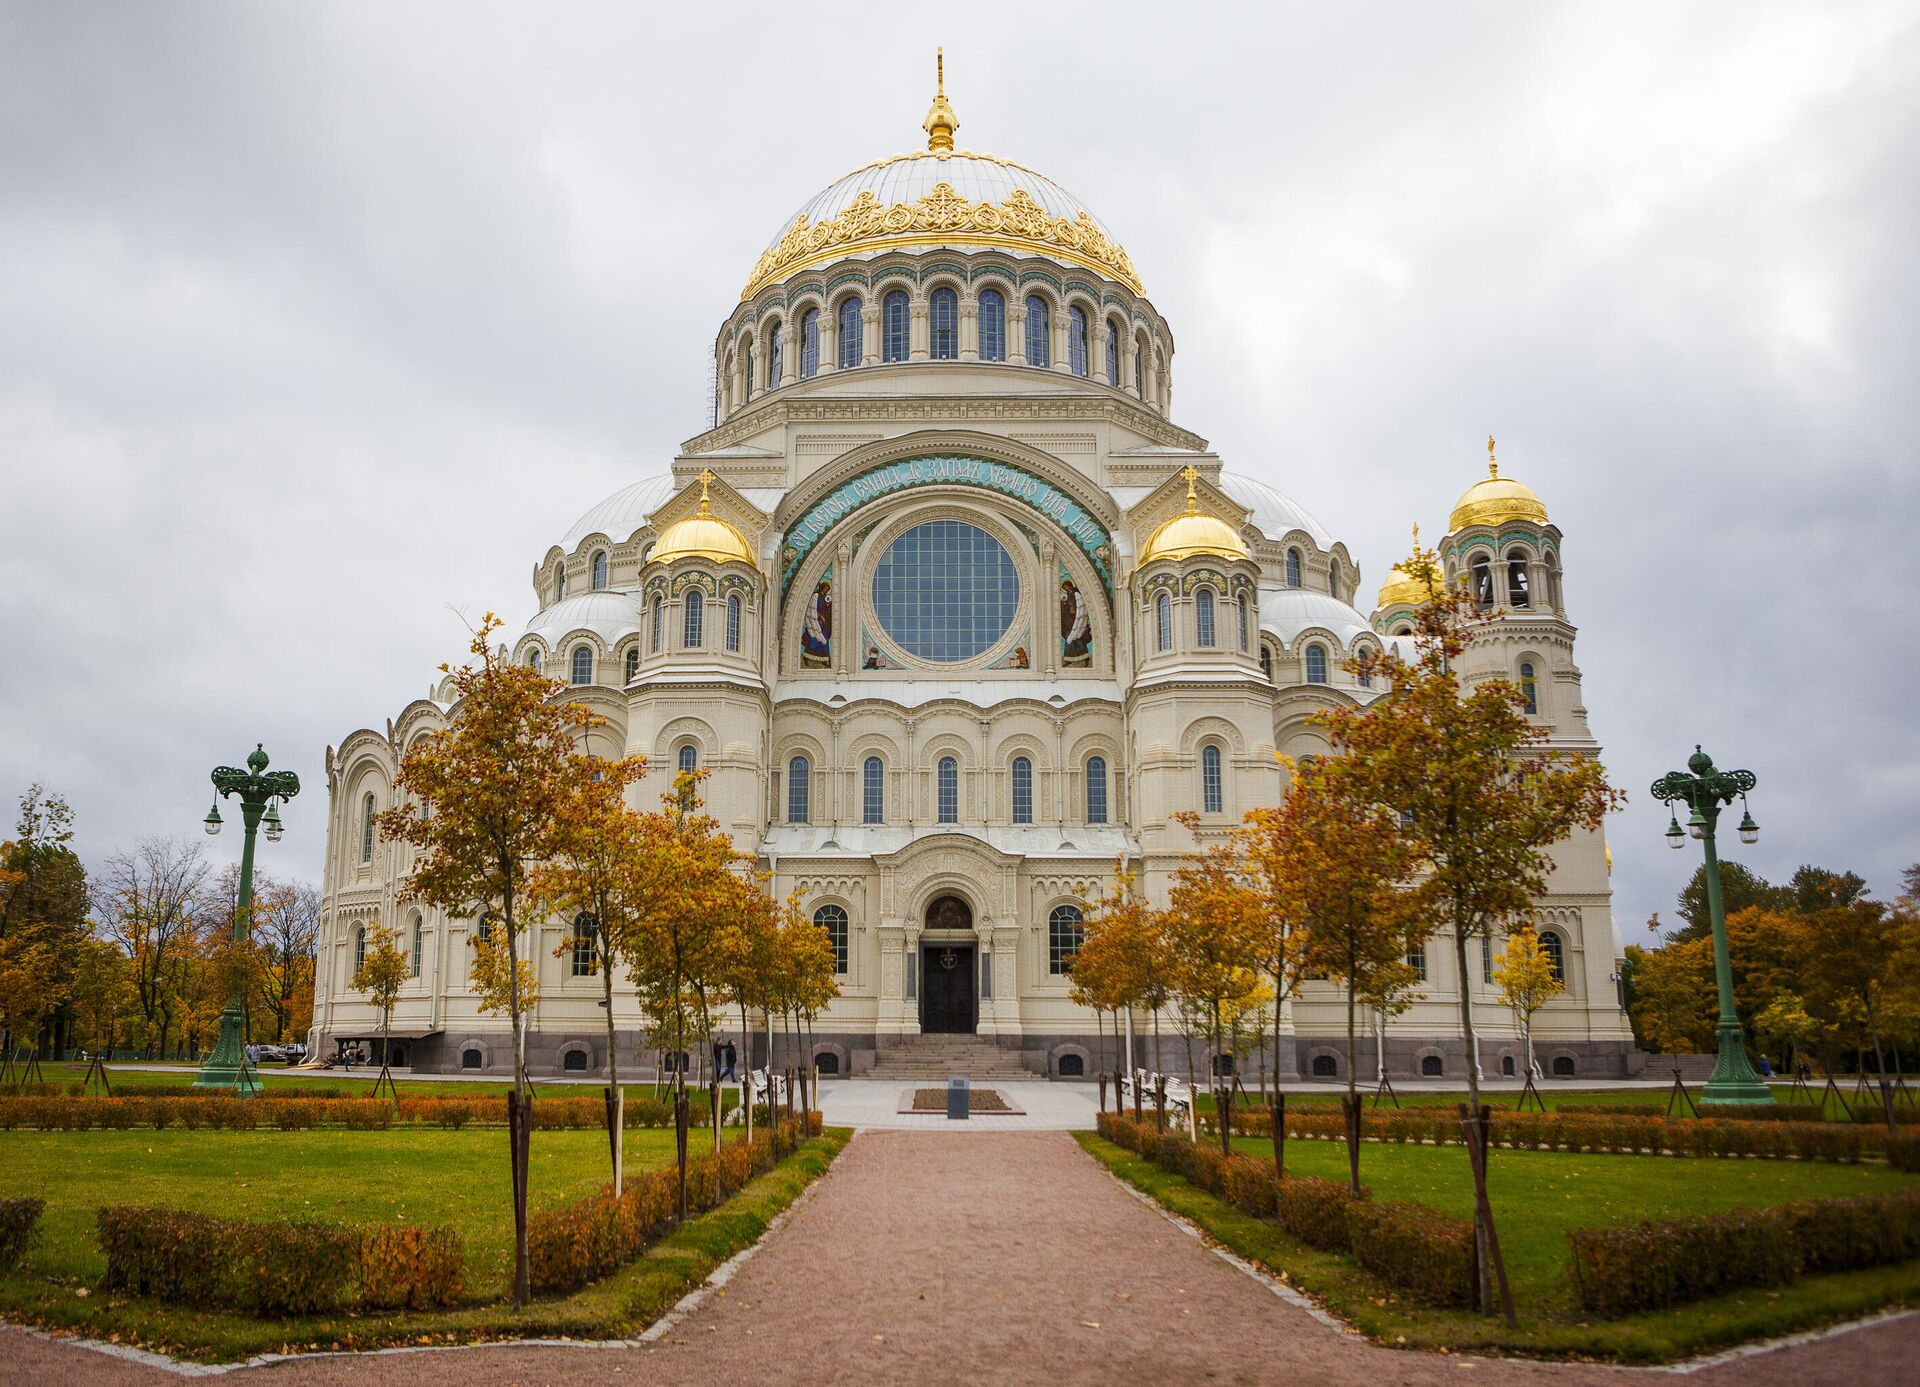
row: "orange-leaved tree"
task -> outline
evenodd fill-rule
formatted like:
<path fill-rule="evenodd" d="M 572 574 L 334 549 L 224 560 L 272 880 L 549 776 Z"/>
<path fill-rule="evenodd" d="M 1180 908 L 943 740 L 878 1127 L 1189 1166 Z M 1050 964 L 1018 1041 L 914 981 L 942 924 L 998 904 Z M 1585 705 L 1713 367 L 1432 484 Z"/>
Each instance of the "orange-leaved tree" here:
<path fill-rule="evenodd" d="M 449 727 L 420 735 L 403 755 L 395 782 L 396 804 L 378 817 L 380 832 L 415 849 L 403 893 L 462 918 L 493 910 L 503 938 L 494 981 L 501 984 L 513 1032 L 515 1097 L 523 1114 L 531 1095 L 525 1060 L 526 1031 L 519 938 L 529 910 L 529 879 L 538 865 L 552 857 L 571 809 L 578 733 L 595 721 L 586 707 L 559 699 L 566 687 L 509 658 L 489 641 L 502 622 L 489 612 L 472 635 L 469 663 L 450 670 L 455 694 Z M 523 1120 L 518 1139 L 510 1142 L 514 1167 L 516 1306 L 528 1299 L 526 1203 L 528 1125 Z M 489 951 L 479 950 L 476 970 Z"/>
<path fill-rule="evenodd" d="M 1269 928 L 1265 901 L 1248 882 L 1247 867 L 1235 844 L 1221 842 L 1187 857 L 1177 870 L 1163 918 L 1171 991 L 1202 1018 L 1207 1028 L 1216 1116 L 1223 1154 L 1230 1150 L 1230 1089 L 1221 1085 L 1223 1040 L 1236 1013 L 1265 1001 L 1262 971 Z"/>
<path fill-rule="evenodd" d="M 1543 940 L 1530 922 L 1523 921 L 1508 932 L 1501 948 L 1494 957 L 1491 975 L 1502 1000 L 1515 1015 L 1524 1038 L 1526 1070 L 1530 1076 L 1538 1077 L 1533 1040 L 1533 1017 L 1546 1003 L 1566 990 Z"/>
<path fill-rule="evenodd" d="M 398 1098 L 389 1078 L 391 1016 L 400 992 L 412 971 L 407 957 L 400 947 L 400 932 L 390 925 L 377 921 L 367 930 L 365 951 L 349 983 L 353 990 L 363 993 L 379 1011 L 381 1019 L 381 1077 L 396 1102 Z M 381 1082 L 377 1079 L 375 1093 L 380 1092 Z"/>
<path fill-rule="evenodd" d="M 1116 858 L 1111 879 L 1099 899 L 1084 903 L 1080 940 L 1068 967 L 1069 991 L 1076 1002 L 1094 1009 L 1097 1016 L 1113 1015 L 1118 1042 L 1119 1016 L 1145 1006 L 1156 1028 L 1154 1068 L 1160 1068 L 1158 1017 L 1167 1000 L 1165 941 L 1161 935 L 1162 920 L 1138 886 L 1137 875 L 1123 856 Z"/>

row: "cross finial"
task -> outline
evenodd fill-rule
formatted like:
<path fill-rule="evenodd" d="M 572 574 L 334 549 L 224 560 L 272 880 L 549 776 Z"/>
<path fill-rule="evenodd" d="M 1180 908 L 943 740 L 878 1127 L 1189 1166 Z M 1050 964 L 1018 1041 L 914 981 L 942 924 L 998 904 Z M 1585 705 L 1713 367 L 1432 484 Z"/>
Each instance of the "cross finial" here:
<path fill-rule="evenodd" d="M 1497 461 L 1495 454 L 1495 441 L 1494 436 L 1489 434 L 1487 447 L 1489 462 L 1489 477 L 1498 477 Z"/>
<path fill-rule="evenodd" d="M 1181 474 L 1187 482 L 1187 493 L 1186 497 L 1187 507 L 1190 512 L 1197 511 L 1197 481 L 1201 475 L 1193 465 L 1189 464 Z"/>
<path fill-rule="evenodd" d="M 1416 521 L 1412 526 L 1412 539 L 1415 547 L 1417 550 L 1419 539 L 1419 526 Z"/>
<path fill-rule="evenodd" d="M 714 473 L 708 468 L 704 468 L 696 479 L 701 486 L 700 513 L 704 515 L 710 512 L 709 492 L 711 484 L 716 478 Z"/>
<path fill-rule="evenodd" d="M 928 151 L 943 156 L 952 152 L 954 146 L 953 137 L 959 126 L 958 117 L 944 95 L 944 66 L 943 49 L 936 48 L 936 94 L 923 125 L 928 137 Z"/>

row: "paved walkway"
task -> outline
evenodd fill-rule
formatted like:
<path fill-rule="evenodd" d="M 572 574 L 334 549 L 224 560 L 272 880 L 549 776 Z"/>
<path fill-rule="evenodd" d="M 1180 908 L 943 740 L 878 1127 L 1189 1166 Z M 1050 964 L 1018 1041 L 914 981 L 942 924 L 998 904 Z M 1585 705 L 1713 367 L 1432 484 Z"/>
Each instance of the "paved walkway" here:
<path fill-rule="evenodd" d="M 1114 1180 L 1062 1133 L 949 1134 L 876 1131 L 857 1135 L 830 1172 L 727 1285 L 652 1345 L 616 1348 L 508 1347 L 416 1354 L 297 1360 L 235 1373 L 233 1380 L 268 1387 L 395 1382 L 411 1387 L 480 1387 L 484 1384 L 777 1383 L 781 1387 L 849 1387 L 870 1382 L 966 1386 L 1038 1382 L 1050 1387 L 1169 1383 L 1458 1384 L 1621 1384 L 1621 1371 L 1595 1367 L 1460 1358 L 1384 1350 L 1330 1327 L 1226 1261 Z M 1920 1315 L 1706 1367 L 1697 1379 L 1722 1387 L 1905 1384 L 1920 1353 Z M 144 1387 L 180 1381 L 168 1372 L 0 1329 L 0 1384 L 65 1383 Z"/>

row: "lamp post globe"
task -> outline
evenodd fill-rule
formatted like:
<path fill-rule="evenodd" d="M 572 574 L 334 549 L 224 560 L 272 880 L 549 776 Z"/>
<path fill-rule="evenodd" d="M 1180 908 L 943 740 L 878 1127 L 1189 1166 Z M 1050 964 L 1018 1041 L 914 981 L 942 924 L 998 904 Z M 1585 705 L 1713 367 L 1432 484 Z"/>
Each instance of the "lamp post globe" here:
<path fill-rule="evenodd" d="M 277 841 L 283 832 L 276 805 L 299 794 L 299 778 L 289 771 L 268 771 L 269 759 L 260 743 L 246 759 L 246 770 L 222 765 L 210 775 L 219 798 L 236 798 L 241 806 L 244 838 L 234 916 L 233 939 L 244 943 L 250 932 L 253 868 L 256 834 L 264 818 L 269 841 Z M 241 1096 L 257 1096 L 261 1084 L 245 1050 L 243 993 L 238 989 L 221 1014 L 219 1040 L 194 1081 L 194 1088 L 229 1092 Z M 221 826 L 218 797 L 204 822 L 207 834 L 218 834 Z"/>
<path fill-rule="evenodd" d="M 1715 1069 L 1702 1094 L 1706 1102 L 1733 1104 L 1771 1103 L 1772 1094 L 1747 1059 L 1745 1035 L 1735 1008 L 1715 831 L 1721 808 L 1745 797 L 1758 781 L 1750 770 L 1721 771 L 1698 744 L 1686 771 L 1671 771 L 1652 784 L 1652 796 L 1673 806 L 1673 818 L 1666 837 L 1673 848 L 1683 845 L 1676 806 L 1683 801 L 1691 807 L 1687 831 L 1703 844 L 1705 877 L 1714 956 L 1719 1015 L 1716 1025 L 1717 1051 Z M 1748 812 L 1738 826 L 1742 841 L 1756 841 L 1759 829 Z"/>

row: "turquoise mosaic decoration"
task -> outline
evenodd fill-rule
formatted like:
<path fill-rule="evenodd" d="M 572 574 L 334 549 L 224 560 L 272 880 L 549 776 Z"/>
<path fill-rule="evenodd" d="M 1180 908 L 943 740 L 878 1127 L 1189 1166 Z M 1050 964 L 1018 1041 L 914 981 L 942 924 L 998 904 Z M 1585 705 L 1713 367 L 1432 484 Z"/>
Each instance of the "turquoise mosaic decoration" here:
<path fill-rule="evenodd" d="M 1104 527 L 1078 503 L 1050 483 L 1018 467 L 1006 463 L 961 456 L 933 456 L 886 463 L 848 480 L 810 507 L 790 528 L 783 543 L 781 584 L 783 593 L 815 544 L 848 515 L 864 504 L 916 486 L 957 485 L 978 487 L 1020 500 L 1038 511 L 1075 540 L 1093 563 L 1104 585 L 1111 585 L 1111 537 Z"/>

